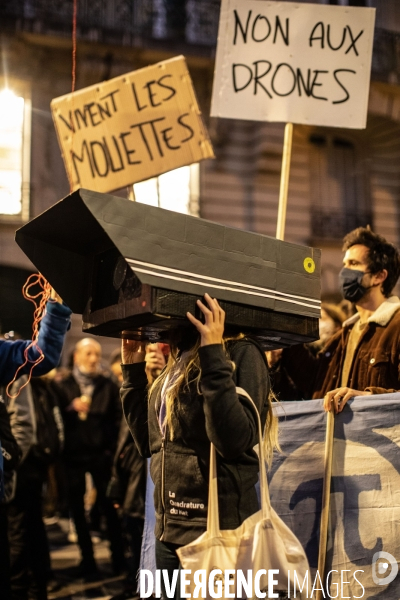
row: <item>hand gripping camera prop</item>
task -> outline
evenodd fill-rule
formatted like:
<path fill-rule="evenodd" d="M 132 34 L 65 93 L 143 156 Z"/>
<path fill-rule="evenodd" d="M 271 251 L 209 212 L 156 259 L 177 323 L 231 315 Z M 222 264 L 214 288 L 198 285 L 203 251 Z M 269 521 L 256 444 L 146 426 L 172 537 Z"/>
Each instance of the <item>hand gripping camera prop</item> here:
<path fill-rule="evenodd" d="M 218 299 L 226 314 L 226 330 L 233 333 L 241 332 L 255 337 L 265 349 L 279 348 L 318 339 L 318 321 L 320 314 L 320 251 L 262 235 L 224 226 L 202 219 L 138 203 L 101 193 L 79 189 L 15 232 L 17 243 L 75 313 L 82 314 L 84 332 L 109 337 L 126 337 L 156 341 L 168 340 L 169 331 L 180 326 L 192 327 L 186 316 L 187 311 L 197 315 L 196 300 L 207 292 Z"/>

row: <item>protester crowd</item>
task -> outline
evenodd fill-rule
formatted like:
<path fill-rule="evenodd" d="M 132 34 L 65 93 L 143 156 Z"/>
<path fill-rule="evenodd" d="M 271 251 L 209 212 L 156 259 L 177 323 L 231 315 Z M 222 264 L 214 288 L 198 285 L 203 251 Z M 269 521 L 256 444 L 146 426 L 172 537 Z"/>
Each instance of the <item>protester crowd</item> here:
<path fill-rule="evenodd" d="M 53 489 L 52 505 L 55 514 L 70 518 L 81 555 L 75 577 L 92 580 L 100 577 L 93 549 L 92 531 L 102 529 L 109 542 L 111 573 L 125 576 L 125 591 L 118 598 L 135 598 L 143 528 L 148 455 L 152 457 L 152 475 L 155 480 L 157 566 L 170 569 L 180 566 L 175 549 L 199 536 L 205 528 L 207 499 L 207 458 L 211 439 L 220 455 L 223 491 L 228 501 L 222 505 L 221 528 L 236 527 L 258 508 L 254 489 L 259 465 L 252 449 L 258 438 L 251 406 L 241 394 L 240 387 L 251 395 L 269 432 L 270 451 L 276 444 L 271 407 L 273 395 L 279 400 L 324 399 L 325 410 L 341 411 L 354 396 L 400 392 L 400 299 L 392 293 L 400 274 L 399 250 L 368 228 L 358 228 L 344 237 L 344 267 L 339 277 L 345 303 L 322 305 L 318 342 L 264 353 L 252 339 L 224 339 L 224 315 L 216 300 L 208 296 L 198 305 L 204 316 L 204 323 L 187 314 L 193 329 L 171 340 L 170 351 L 167 345 L 124 341 L 122 352 L 117 348 L 105 366 L 100 343 L 93 338 L 80 339 L 74 350 L 70 369 L 58 368 L 71 311 L 60 302 L 50 302 L 41 325 L 38 343 L 45 356 L 29 378 L 29 364 L 20 371 L 8 394 L 5 389 L 22 363 L 29 342 L 0 339 L 0 439 L 3 457 L 4 479 L 0 509 L 0 585 L 2 600 L 47 600 L 49 589 L 55 585 L 43 516 L 43 495 Z M 176 497 L 197 494 L 198 511 L 188 523 L 167 516 L 157 483 L 162 447 L 167 436 L 171 454 L 165 454 L 167 482 Z M 84 500 L 89 480 L 96 494 L 89 515 Z M 198 462 L 195 480 L 192 475 L 193 456 Z M 31 360 L 36 358 L 34 348 L 29 350 Z"/>
<path fill-rule="evenodd" d="M 136 578 L 139 565 L 143 527 L 147 469 L 145 460 L 139 455 L 122 414 L 118 390 L 122 381 L 120 348 L 112 355 L 109 364 L 103 363 L 101 345 L 93 338 L 84 338 L 76 344 L 71 360 L 71 369 L 55 368 L 60 359 L 63 338 L 68 326 L 70 311 L 66 306 L 49 304 L 42 325 L 40 342 L 45 352 L 48 332 L 51 337 L 57 337 L 57 329 L 50 330 L 49 323 L 54 312 L 63 311 L 65 323 L 58 344 L 46 367 L 49 373 L 40 377 L 30 377 L 24 372 L 11 387 L 7 396 L 5 385 L 1 388 L 2 398 L 0 405 L 0 438 L 4 461 L 4 497 L 0 506 L 1 530 L 0 550 L 1 554 L 0 585 L 2 600 L 48 599 L 48 593 L 60 586 L 52 571 L 49 545 L 44 520 L 43 496 L 52 495 L 50 503 L 55 515 L 70 519 L 73 533 L 72 539 L 78 543 L 81 559 L 75 570 L 75 578 L 95 582 L 103 577 L 94 558 L 93 531 L 100 532 L 104 523 L 104 534 L 110 545 L 110 574 L 125 576 L 125 591 L 117 596 L 122 599 L 136 597 Z M 8 369 L 2 383 L 12 379 L 15 370 L 23 361 L 23 351 L 30 342 L 0 340 L 0 352 Z M 166 359 L 158 345 L 147 345 L 147 372 L 150 383 L 165 365 Z M 84 506 L 88 483 L 88 474 L 93 498 L 90 515 Z"/>

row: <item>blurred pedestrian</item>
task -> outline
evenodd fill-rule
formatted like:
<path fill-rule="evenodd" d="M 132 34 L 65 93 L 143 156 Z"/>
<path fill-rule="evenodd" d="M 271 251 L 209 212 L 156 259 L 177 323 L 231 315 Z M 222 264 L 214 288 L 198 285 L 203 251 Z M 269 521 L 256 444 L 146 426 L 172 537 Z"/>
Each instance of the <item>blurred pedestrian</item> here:
<path fill-rule="evenodd" d="M 2 458 L 3 472 L 0 472 L 0 479 L 3 475 L 5 479 L 0 481 L 0 587 L 2 600 L 11 600 L 10 569 L 10 555 L 8 537 L 7 512 L 7 507 L 5 503 L 5 487 L 9 482 L 11 485 L 15 477 L 15 471 L 19 463 L 21 455 L 21 451 L 11 430 L 10 420 L 3 397 L 0 394 L 0 443 Z"/>
<path fill-rule="evenodd" d="M 295 384 L 286 367 L 281 363 L 282 349 L 266 352 L 269 368 L 272 388 L 278 399 L 285 401 L 308 399 L 312 397 L 313 389 L 311 386 L 306 387 L 305 382 L 311 383 L 310 380 L 303 379 L 303 387 L 301 388 Z M 321 315 L 319 321 L 319 339 L 306 345 L 308 349 L 313 355 L 317 355 L 330 340 L 341 328 L 346 316 L 340 306 L 329 303 L 322 303 L 321 308 Z"/>
<path fill-rule="evenodd" d="M 37 344 L 31 347 L 31 340 L 20 340 L 0 339 L 0 386 L 7 386 L 12 380 L 16 374 L 17 369 L 26 362 L 25 352 L 27 351 L 28 363 L 18 371 L 18 377 L 30 372 L 32 365 L 40 356 L 39 347 L 45 358 L 35 368 L 35 376 L 45 374 L 58 365 L 60 358 L 65 335 L 70 326 L 70 319 L 71 311 L 52 290 L 52 300 L 46 304 L 46 310 L 40 326 Z M 15 480 L 15 471 L 21 452 L 12 434 L 8 415 L 4 401 L 4 391 L 3 389 L 0 404 L 0 441 L 4 463 L 4 471 L 8 481 L 0 480 L 0 490 L 6 482 L 6 488 L 12 488 Z M 10 576 L 9 546 L 8 542 L 6 508 L 4 504 L 4 498 L 0 500 L 0 587 L 2 600 L 7 600 L 11 597 Z"/>
<path fill-rule="evenodd" d="M 340 306 L 332 303 L 326 303 L 324 301 L 321 305 L 321 315 L 319 319 L 319 339 L 316 341 L 308 345 L 316 355 L 320 351 L 341 328 L 343 323 L 347 319 L 346 315 Z"/>
<path fill-rule="evenodd" d="M 24 375 L 11 387 L 11 395 L 16 397 L 12 398 L 9 405 L 12 429 L 23 454 L 21 463 L 16 474 L 15 494 L 8 504 L 8 531 L 10 546 L 12 600 L 47 600 L 47 586 L 51 573 L 50 552 L 42 514 L 43 496 L 43 487 L 47 479 L 48 468 L 60 454 L 64 437 L 61 414 L 45 377 L 32 378 L 28 385 Z"/>
<path fill-rule="evenodd" d="M 140 456 L 125 419 L 122 419 L 119 435 L 117 449 L 114 460 L 112 475 L 108 491 L 109 496 L 122 513 L 124 534 L 127 536 L 129 548 L 128 573 L 124 592 L 115 596 L 109 600 L 127 600 L 136 596 L 138 570 L 139 570 L 142 539 L 144 523 L 146 484 L 147 473 L 146 460 Z M 165 344 L 149 344 L 146 348 L 146 371 L 149 384 L 151 385 L 165 366 L 166 362 L 165 353 L 169 347 Z M 110 367 L 120 385 L 122 385 L 121 350 L 112 355 Z"/>
<path fill-rule="evenodd" d="M 84 502 L 86 473 L 91 475 L 95 487 L 98 504 L 105 517 L 112 558 L 113 573 L 118 574 L 125 569 L 125 564 L 119 519 L 111 500 L 106 497 L 106 490 L 111 474 L 112 461 L 115 451 L 121 417 L 121 410 L 118 387 L 111 379 L 100 373 L 101 345 L 92 338 L 84 338 L 76 344 L 73 359 L 74 365 L 71 373 L 60 381 L 53 383 L 62 412 L 65 430 L 65 443 L 63 457 L 68 488 L 69 506 L 74 523 L 81 553 L 81 559 L 77 575 L 89 578 L 98 576 L 98 572 L 88 523 L 86 518 Z"/>

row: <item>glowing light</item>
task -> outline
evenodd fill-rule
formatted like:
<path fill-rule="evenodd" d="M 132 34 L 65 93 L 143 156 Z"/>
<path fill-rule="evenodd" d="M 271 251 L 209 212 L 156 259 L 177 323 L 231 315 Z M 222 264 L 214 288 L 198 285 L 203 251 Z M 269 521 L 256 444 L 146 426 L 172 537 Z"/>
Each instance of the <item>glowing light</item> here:
<path fill-rule="evenodd" d="M 0 213 L 4 214 L 15 215 L 21 213 L 22 202 L 21 202 L 23 147 L 24 105 L 24 99 L 18 96 L 8 89 L 5 89 L 0 92 Z"/>
<path fill-rule="evenodd" d="M 134 192 L 136 201 L 149 205 L 154 206 L 159 206 L 159 195 L 157 178 L 153 178 L 136 184 L 134 184 Z"/>
<path fill-rule="evenodd" d="M 134 189 L 135 197 L 136 201 L 150 205 L 182 213 L 189 214 L 189 210 L 193 183 L 191 179 L 194 170 L 189 166 L 185 166 L 168 172 L 161 175 L 157 178 L 153 178 L 146 181 L 135 184 Z"/>

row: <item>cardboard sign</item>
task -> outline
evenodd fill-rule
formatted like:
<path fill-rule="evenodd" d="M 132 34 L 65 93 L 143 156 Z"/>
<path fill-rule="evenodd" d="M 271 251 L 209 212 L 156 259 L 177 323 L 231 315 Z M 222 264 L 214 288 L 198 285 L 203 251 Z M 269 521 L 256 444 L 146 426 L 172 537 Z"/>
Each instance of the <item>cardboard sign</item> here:
<path fill-rule="evenodd" d="M 180 56 L 55 99 L 51 103 L 52 113 L 68 177 L 73 190 L 84 187 L 101 192 L 108 192 L 153 177 L 170 170 L 214 156 L 211 144 L 202 119 L 184 57 Z"/>
<path fill-rule="evenodd" d="M 215 116 L 251 120 L 289 122 L 315 125 L 353 128 L 365 128 L 366 124 L 375 14 L 375 9 L 257 0 L 222 0 L 211 115 Z"/>

